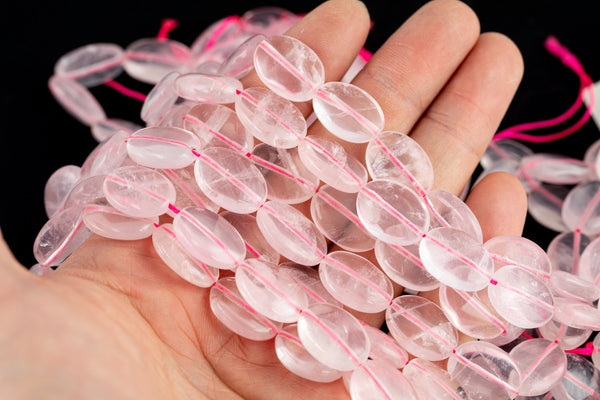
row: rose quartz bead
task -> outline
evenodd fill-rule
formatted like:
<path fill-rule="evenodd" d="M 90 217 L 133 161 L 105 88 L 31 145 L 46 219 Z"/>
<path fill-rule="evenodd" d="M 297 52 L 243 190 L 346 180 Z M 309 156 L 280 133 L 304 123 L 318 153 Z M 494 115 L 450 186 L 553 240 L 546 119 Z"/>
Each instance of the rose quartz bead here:
<path fill-rule="evenodd" d="M 301 19 L 301 17 L 283 8 L 271 6 L 267 6 L 263 7 L 259 7 L 245 12 L 242 16 L 240 22 L 241 29 L 247 32 L 260 33 L 270 36 L 281 34 L 285 32 Z"/>
<path fill-rule="evenodd" d="M 124 56 L 124 50 L 118 45 L 107 43 L 97 43 L 84 46 L 71 51 L 60 58 L 55 65 L 54 72 L 57 75 L 69 79 L 76 80 L 81 84 L 87 87 L 95 86 L 112 79 L 120 74 L 122 70 L 121 66 Z"/>
<path fill-rule="evenodd" d="M 125 166 L 117 169 L 106 176 L 103 185 L 103 191 L 106 198 L 110 204 L 118 210 L 126 214 L 136 217 L 145 217 L 149 218 L 164 214 L 175 200 L 175 189 L 172 184 L 164 175 L 157 171 L 145 167 L 137 166 Z"/>
<path fill-rule="evenodd" d="M 222 104 L 234 103 L 236 96 L 236 91 L 244 90 L 242 84 L 238 79 L 230 77 L 214 75 L 210 75 L 197 73 L 183 74 L 177 77 L 174 82 L 174 88 L 176 93 L 180 96 L 186 99 L 199 102 L 212 102 Z"/>
<path fill-rule="evenodd" d="M 580 229 L 585 235 L 595 235 L 600 233 L 600 181 L 593 181 L 578 185 L 568 194 L 562 208 L 562 218 L 569 229 L 573 231 Z"/>
<path fill-rule="evenodd" d="M 99 199 L 104 197 L 103 188 L 103 183 L 106 177 L 100 174 L 99 176 L 95 176 L 85 179 L 81 179 L 73 188 L 66 199 L 62 208 L 62 209 L 71 208 L 75 208 L 80 211 L 82 210 L 85 205 Z"/>
<path fill-rule="evenodd" d="M 387 131 L 380 134 L 369 142 L 365 155 L 366 163 L 369 173 L 373 180 L 380 179 L 388 179 L 393 180 L 411 187 L 415 184 L 422 189 L 428 191 L 432 188 L 434 179 L 433 168 L 429 158 L 421 146 L 413 139 L 406 135 L 399 132 Z"/>
<path fill-rule="evenodd" d="M 547 253 L 550 260 L 553 271 L 559 270 L 576 274 L 578 274 L 578 266 L 580 258 L 585 248 L 589 245 L 592 240 L 591 238 L 584 234 L 579 232 L 564 232 L 554 237 L 548 246 Z"/>
<path fill-rule="evenodd" d="M 434 229 L 427 234 L 420 243 L 419 248 L 420 257 L 428 272 L 446 285 L 458 290 L 469 291 L 476 291 L 485 288 L 489 282 L 494 266 L 490 254 L 478 240 L 463 232 L 452 228 L 443 227 Z"/>
<path fill-rule="evenodd" d="M 382 400 L 395 399 L 418 400 L 411 385 L 401 372 L 384 362 L 376 360 L 368 360 L 354 370 L 350 379 L 349 391 L 353 400 Z"/>
<path fill-rule="evenodd" d="M 116 133 L 120 131 L 124 131 L 130 134 L 142 128 L 142 127 L 135 123 L 128 121 L 116 118 L 107 118 L 107 119 L 94 123 L 91 127 L 91 132 L 94 139 L 100 143 L 106 141 Z"/>
<path fill-rule="evenodd" d="M 277 264 L 279 263 L 280 257 L 279 253 L 269 244 L 260 231 L 254 216 L 247 214 L 239 214 L 226 211 L 219 214 L 225 219 L 234 226 L 234 227 L 242 237 L 245 243 L 246 251 L 245 259 L 256 258 Z"/>
<path fill-rule="evenodd" d="M 105 200 L 86 205 L 83 209 L 82 217 L 85 224 L 91 231 L 101 236 L 117 240 L 136 240 L 143 239 L 152 235 L 155 227 L 158 223 L 158 217 L 148 218 L 142 218 L 132 217 L 117 210 L 109 205 Z"/>
<path fill-rule="evenodd" d="M 341 192 L 327 185 L 323 185 L 319 189 L 317 193 L 312 197 L 310 210 L 312 219 L 321 232 L 329 239 L 344 249 L 350 251 L 361 252 L 373 249 L 375 243 L 375 239 L 364 227 L 357 216 L 356 205 L 357 194 Z"/>
<path fill-rule="evenodd" d="M 592 283 L 600 288 L 600 238 L 596 238 L 586 246 L 581 254 L 576 272 L 578 276 L 587 281 Z"/>
<path fill-rule="evenodd" d="M 542 183 L 538 184 L 532 179 L 528 177 L 528 182 L 531 188 L 528 194 L 528 212 L 538 223 L 547 228 L 559 232 L 568 230 L 563 220 L 561 213 L 563 203 L 570 190 L 568 186 L 546 184 Z"/>
<path fill-rule="evenodd" d="M 252 160 L 264 176 L 267 186 L 267 198 L 290 204 L 298 204 L 310 199 L 314 195 L 319 183 L 319 179 L 311 172 L 306 168 L 300 159 L 297 148 L 285 149 L 278 148 L 262 143 L 252 149 Z"/>
<path fill-rule="evenodd" d="M 342 307 L 342 303 L 335 299 L 327 290 L 323 285 L 320 279 L 318 271 L 312 268 L 308 268 L 298 264 L 288 262 L 279 265 L 280 273 L 287 275 L 293 279 L 305 292 L 307 295 L 308 304 L 326 303 Z"/>
<path fill-rule="evenodd" d="M 222 207 L 230 211 L 238 213 L 250 213 L 255 211 L 265 202 L 267 194 L 266 182 L 257 167 L 247 158 L 232 149 L 221 147 L 205 148 L 205 150 L 198 154 L 198 158 L 195 164 L 195 175 L 197 184 L 207 197 Z"/>
<path fill-rule="evenodd" d="M 549 288 L 542 280 L 535 275 L 517 266 L 507 265 L 495 272 L 493 277 L 495 284 L 491 284 L 488 288 L 488 294 L 491 302 L 497 312 L 508 321 L 517 326 L 524 328 L 534 328 L 542 326 L 551 319 L 555 310 L 553 297 Z"/>
<path fill-rule="evenodd" d="M 44 203 L 47 216 L 50 218 L 61 210 L 70 192 L 80 179 L 80 167 L 73 165 L 67 165 L 56 170 L 49 178 L 45 185 L 44 192 Z"/>
<path fill-rule="evenodd" d="M 218 147 L 225 147 L 234 149 L 242 153 L 247 153 L 251 151 L 253 147 L 253 138 L 243 125 L 233 110 L 226 106 L 215 104 L 203 103 L 195 106 L 184 116 L 183 128 L 194 133 L 200 138 L 202 144 L 201 148 Z"/>
<path fill-rule="evenodd" d="M 555 298 L 555 319 L 560 322 L 579 329 L 587 329 L 596 331 L 600 330 L 600 311 L 597 307 L 576 300 L 563 298 Z"/>
<path fill-rule="evenodd" d="M 324 83 L 325 77 L 323 64 L 316 53 L 309 47 L 297 39 L 287 36 L 271 36 L 258 44 L 254 56 L 254 63 L 257 74 L 265 85 L 278 95 L 295 102 L 308 101 L 313 97 L 316 89 Z"/>
<path fill-rule="evenodd" d="M 308 136 L 302 141 L 298 145 L 299 156 L 306 167 L 321 180 L 338 190 L 350 193 L 357 192 L 366 184 L 368 177 L 367 171 L 358 160 L 347 153 L 344 148 L 338 143 L 319 136 Z"/>
<path fill-rule="evenodd" d="M 498 317 L 493 309 L 489 307 L 481 300 L 476 292 L 467 292 L 456 290 L 446 286 L 440 286 L 439 293 L 440 305 L 445 314 L 456 328 L 467 335 L 479 339 L 491 339 L 503 334 L 506 330 L 504 321 Z"/>
<path fill-rule="evenodd" d="M 143 121 L 150 125 L 157 125 L 174 105 L 178 99 L 178 95 L 175 91 L 174 84 L 175 79 L 180 75 L 178 72 L 170 72 L 163 77 L 152 89 L 147 96 L 142 107 L 140 116 Z"/>
<path fill-rule="evenodd" d="M 589 361 L 585 357 L 575 354 L 567 354 L 567 370 L 561 382 L 551 390 L 553 395 L 558 394 L 560 400 L 567 399 L 567 400 L 576 399 L 595 400 L 600 397 L 600 371 Z"/>
<path fill-rule="evenodd" d="M 91 93 L 82 85 L 76 81 L 59 76 L 54 75 L 50 79 L 48 83 L 49 88 L 54 97 L 61 105 L 61 106 L 75 118 L 85 125 L 89 126 L 106 119 L 106 115 L 102 107 Z"/>
<path fill-rule="evenodd" d="M 554 297 L 560 297 L 567 298 L 590 304 L 596 301 L 600 296 L 600 288 L 593 283 L 565 271 L 554 271 L 550 279 L 551 288 Z"/>
<path fill-rule="evenodd" d="M 421 197 L 408 187 L 388 180 L 370 181 L 359 193 L 357 197 L 357 214 L 364 226 L 373 236 L 387 243 L 401 246 L 418 242 L 428 229 L 430 220 L 429 214 Z"/>
<path fill-rule="evenodd" d="M 596 335 L 593 341 L 593 346 L 594 350 L 591 356 L 593 362 L 597 369 L 598 368 L 600 367 L 600 335 Z"/>
<path fill-rule="evenodd" d="M 258 313 L 244 301 L 237 288 L 234 276 L 219 279 L 210 291 L 210 306 L 213 313 L 221 323 L 238 335 L 245 338 L 256 341 L 261 341 L 268 340 L 274 337 L 281 328 L 282 324 L 278 322 L 272 321 Z"/>
<path fill-rule="evenodd" d="M 521 379 L 521 371 L 509 355 L 501 349 L 489 343 L 484 342 L 470 341 L 459 346 L 449 359 L 447 369 L 453 379 L 460 383 L 462 388 L 470 398 L 475 399 L 504 400 L 516 397 Z"/>
<path fill-rule="evenodd" d="M 555 184 L 576 184 L 583 181 L 589 174 L 589 167 L 581 160 L 571 158 L 557 154 L 536 153 L 525 157 L 521 160 L 521 168 L 523 172 L 533 179 L 544 182 Z"/>
<path fill-rule="evenodd" d="M 374 98 L 365 91 L 356 86 L 349 83 L 337 82 L 328 82 L 317 89 L 316 93 L 313 99 L 313 109 L 319 120 L 328 131 L 343 140 L 354 143 L 366 143 L 378 135 L 384 127 L 384 115 L 382 109 Z"/>
<path fill-rule="evenodd" d="M 254 67 L 254 55 L 257 45 L 267 37 L 263 34 L 256 34 L 249 38 L 243 43 L 232 53 L 229 56 L 220 66 L 218 70 L 218 74 L 221 75 L 233 77 L 237 79 L 241 79 L 249 73 Z"/>
<path fill-rule="evenodd" d="M 209 287 L 213 285 L 219 277 L 219 270 L 205 264 L 191 256 L 181 245 L 177 239 L 172 224 L 164 224 L 154 230 L 152 237 L 152 242 L 155 250 L 165 264 L 179 276 L 194 285 L 201 287 Z"/>
<path fill-rule="evenodd" d="M 135 79 L 150 84 L 156 84 L 167 74 L 173 71 L 184 72 L 187 70 L 190 59 L 190 49 L 183 44 L 169 39 L 148 38 L 135 41 L 128 46 L 125 51 L 125 59 L 123 63 L 123 67 L 128 74 Z"/>
<path fill-rule="evenodd" d="M 185 168 L 176 170 L 166 169 L 162 171 L 174 185 L 176 192 L 176 197 L 174 205 L 176 209 L 180 210 L 189 206 L 205 208 L 214 212 L 218 212 L 220 207 L 211 200 L 201 191 L 196 182 L 194 174 L 194 167 L 192 165 Z M 169 209 L 168 213 L 171 214 L 173 211 Z"/>
<path fill-rule="evenodd" d="M 298 108 L 290 101 L 278 96 L 267 89 L 259 87 L 253 87 L 238 92 L 235 101 L 235 110 L 240 120 L 252 135 L 263 142 L 278 148 L 289 148 L 296 147 L 301 139 L 305 137 L 307 132 L 306 121 Z"/>
<path fill-rule="evenodd" d="M 201 32 L 194 41 L 191 46 L 191 50 L 192 58 L 197 58 L 206 53 L 212 48 L 216 47 L 220 47 L 221 43 L 231 41 L 236 37 L 240 35 L 240 18 L 236 16 L 234 17 L 227 17 L 219 20 L 213 23 Z"/>
<path fill-rule="evenodd" d="M 85 179 L 92 176 L 101 175 L 106 175 L 122 165 L 127 156 L 127 150 L 126 143 L 129 133 L 123 131 L 119 131 L 108 140 L 99 144 L 95 148 L 86 159 L 82 165 L 81 170 L 81 179 Z"/>
<path fill-rule="evenodd" d="M 570 350 L 578 347 L 587 341 L 593 330 L 586 329 L 582 329 L 569 326 L 568 325 L 558 321 L 554 315 L 553 317 L 548 323 L 538 328 L 540 335 L 549 340 L 558 341 L 560 347 L 565 350 Z"/>
<path fill-rule="evenodd" d="M 403 375 L 411 384 L 419 399 L 454 400 L 463 399 L 463 397 L 457 394 L 461 392 L 459 384 L 453 380 L 449 373 L 432 362 L 418 358 L 413 358 L 406 366 L 403 371 Z"/>
<path fill-rule="evenodd" d="M 379 329 L 366 324 L 362 325 L 369 338 L 370 346 L 369 358 L 374 360 L 386 362 L 391 366 L 397 369 L 402 369 L 407 364 L 409 359 L 406 351 L 398 344 L 394 338 Z"/>
<path fill-rule="evenodd" d="M 38 263 L 35 264 L 29 268 L 29 272 L 37 276 L 42 276 L 47 274 L 53 271 L 53 269 L 49 266 L 44 267 Z"/>
<path fill-rule="evenodd" d="M 406 288 L 418 291 L 427 291 L 432 290 L 440 286 L 440 282 L 427 271 L 420 259 L 418 245 L 410 245 L 402 246 L 390 245 L 377 239 L 375 246 L 375 254 L 379 264 L 382 269 L 390 279 Z"/>
<path fill-rule="evenodd" d="M 297 327 L 299 337 L 308 352 L 319 361 L 329 367 L 342 371 L 350 371 L 367 360 L 370 346 L 368 337 L 359 321 L 348 312 L 343 309 L 333 305 L 323 303 L 310 305 L 300 316 Z"/>
<path fill-rule="evenodd" d="M 307 307 L 308 303 L 305 291 L 289 275 L 280 274 L 276 264 L 254 258 L 245 260 L 236 270 L 235 274 L 237 287 L 245 300 L 257 311 L 270 319 L 286 323 L 296 322 L 303 309 Z"/>
<path fill-rule="evenodd" d="M 243 260 L 246 250 L 243 239 L 231 224 L 222 217 L 211 211 L 194 207 L 189 207 L 180 211 L 175 217 L 173 221 L 175 233 L 180 243 L 191 255 L 212 266 L 222 269 L 234 269 Z"/>
<path fill-rule="evenodd" d="M 458 344 L 458 335 L 456 330 L 448 320 L 441 309 L 433 302 L 423 297 L 408 295 L 396 297 L 386 311 L 386 322 L 392 336 L 397 340 L 399 344 L 411 354 L 432 361 L 444 360 Z"/>
<path fill-rule="evenodd" d="M 365 258 L 350 252 L 339 251 L 329 253 L 319 265 L 319 275 L 324 286 L 334 297 L 345 305 L 360 312 L 373 313 L 385 310 L 393 297 L 393 290 L 392 283 L 379 268 Z"/>
<path fill-rule="evenodd" d="M 484 245 L 491 255 L 494 262 L 494 266 L 496 270 L 506 265 L 516 265 L 528 271 L 545 280 L 549 280 L 552 269 L 550 259 L 547 254 L 541 247 L 531 240 L 523 237 L 507 235 L 501 235 L 488 240 Z"/>
<path fill-rule="evenodd" d="M 480 224 L 471 210 L 461 199 L 449 192 L 442 190 L 433 190 L 428 192 L 427 199 L 432 207 L 430 207 L 431 219 L 431 229 L 442 227 L 450 227 L 457 229 L 466 233 L 481 243 L 483 243 L 483 236 Z"/>
<path fill-rule="evenodd" d="M 524 157 L 533 154 L 533 151 L 520 142 L 510 139 L 502 139 L 500 140 L 490 142 L 480 161 L 482 167 L 486 170 L 492 168 L 492 165 L 504 159 L 509 159 L 519 161 Z"/>
<path fill-rule="evenodd" d="M 258 225 L 261 231 L 269 243 L 283 256 L 299 264 L 309 266 L 316 265 L 322 260 L 326 253 L 327 249 L 326 241 L 323 236 L 312 222 L 300 212 L 294 208 L 286 204 L 274 201 L 267 201 L 264 206 L 259 209 L 256 215 Z"/>
<path fill-rule="evenodd" d="M 127 152 L 133 161 L 141 165 L 152 168 L 165 169 L 174 169 L 183 168 L 193 163 L 196 159 L 193 151 L 200 148 L 201 144 L 199 138 L 192 133 L 183 129 L 171 127 L 148 127 L 140 130 L 132 134 L 127 140 Z"/>
<path fill-rule="evenodd" d="M 341 377 L 341 372 L 330 367 L 326 366 L 313 357 L 304 347 L 299 338 L 296 324 L 292 324 L 284 327 L 279 331 L 275 339 L 275 349 L 277 356 L 280 361 L 288 370 L 301 377 L 312 381 L 325 383 L 335 381 Z"/>
<path fill-rule="evenodd" d="M 566 371 L 567 363 L 567 359 L 563 350 L 559 347 L 557 342 L 544 339 L 531 339 L 522 342 L 513 348 L 509 354 L 521 372 L 521 384 L 519 387 L 519 394 L 523 396 L 533 396 L 540 395 L 547 392 L 553 386 L 560 381 Z"/>
<path fill-rule="evenodd" d="M 60 264 L 93 233 L 83 224 L 79 208 L 72 207 L 66 208 L 57 213 L 44 224 L 37 236 L 34 242 L 33 251 L 35 259 L 44 267 L 56 266 Z"/>

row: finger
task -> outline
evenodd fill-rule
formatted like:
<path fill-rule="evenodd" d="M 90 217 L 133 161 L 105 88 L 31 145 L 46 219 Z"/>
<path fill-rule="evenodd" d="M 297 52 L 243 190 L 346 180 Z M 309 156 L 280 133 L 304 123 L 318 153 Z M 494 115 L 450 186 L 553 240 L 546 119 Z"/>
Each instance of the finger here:
<path fill-rule="evenodd" d="M 10 285 L 14 282 L 9 278 L 17 276 L 26 272 L 26 269 L 16 259 L 5 241 L 0 229 L 0 271 L 3 277 L 0 281 L 0 289 L 5 283 Z"/>
<path fill-rule="evenodd" d="M 285 34 L 300 40 L 312 49 L 320 58 L 324 66 L 325 74 L 325 81 L 336 81 L 342 78 L 356 57 L 363 46 L 369 31 L 370 21 L 368 11 L 362 2 L 355 0 L 331 0 L 322 4 L 306 15 Z M 244 87 L 264 86 L 256 72 L 252 70 L 242 81 Z M 296 104 L 307 118 L 313 108 L 310 102 Z"/>
<path fill-rule="evenodd" d="M 481 35 L 477 43 L 451 80 L 432 104 L 414 129 L 411 135 L 427 152 L 434 168 L 435 188 L 443 189 L 458 195 L 471 175 L 507 109 L 516 91 L 523 73 L 523 62 L 517 47 L 505 36 L 495 33 L 487 33 Z"/>

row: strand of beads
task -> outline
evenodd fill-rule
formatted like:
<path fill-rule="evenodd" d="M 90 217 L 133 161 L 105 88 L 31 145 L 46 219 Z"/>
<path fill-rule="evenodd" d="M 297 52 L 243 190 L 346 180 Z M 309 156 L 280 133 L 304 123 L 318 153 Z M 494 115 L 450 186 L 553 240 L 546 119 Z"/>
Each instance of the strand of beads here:
<path fill-rule="evenodd" d="M 473 398 L 508 398 L 538 395 L 550 391 L 595 390 L 596 381 L 575 380 L 581 364 L 565 356 L 562 331 L 553 340 L 531 339 L 507 353 L 496 346 L 511 342 L 525 329 L 547 326 L 557 319 L 596 330 L 595 316 L 566 302 L 553 303 L 557 290 L 597 299 L 579 280 L 548 288 L 552 277 L 547 254 L 524 238 L 500 237 L 482 244 L 481 227 L 462 201 L 449 193 L 432 190 L 432 167 L 424 151 L 410 138 L 397 132 L 383 132 L 383 112 L 372 97 L 351 83 L 325 83 L 322 64 L 314 52 L 299 41 L 280 35 L 289 22 L 287 12 L 270 10 L 222 20 L 201 34 L 190 50 L 166 39 L 147 39 L 132 44 L 121 56 L 113 49 L 111 59 L 120 61 L 130 75 L 156 84 L 142 107 L 143 129 L 106 119 L 105 113 L 81 83 L 115 78 L 119 62 L 102 64 L 96 56 L 74 70 L 85 71 L 68 77 L 58 70 L 50 85 L 60 102 L 84 123 L 92 124 L 108 138 L 98 146 L 80 170 L 73 166 L 57 171 L 48 186 L 47 206 L 54 214 L 36 239 L 36 257 L 44 270 L 61 262 L 92 233 L 126 241 L 151 236 L 158 255 L 182 278 L 200 287 L 210 287 L 210 307 L 219 320 L 233 331 L 254 341 L 275 338 L 276 353 L 285 367 L 305 378 L 325 383 L 343 377 L 352 398 L 462 398 L 461 392 Z M 307 132 L 308 123 L 292 101 L 312 101 L 316 119 L 340 140 L 367 144 L 367 169 L 338 143 Z M 385 311 L 391 338 L 360 322 L 342 307 L 368 313 Z M 422 297 L 405 295 L 394 298 L 392 281 L 417 291 L 440 287 L 441 307 Z M 267 88 L 242 88 L 239 79 L 254 66 Z M 577 214 L 577 229 L 594 217 L 594 207 Z M 489 342 L 470 342 L 458 347 L 458 331 Z M 291 205 L 311 200 L 311 220 Z M 267 14 L 274 17 L 259 37 L 255 22 Z M 379 267 L 356 253 L 374 249 Z M 550 168 L 546 160 L 531 159 L 529 170 Z M 325 236 L 346 250 L 327 252 Z M 449 358 L 447 373 L 428 362 Z M 219 278 L 220 269 L 236 271 L 234 277 Z M 159 224 L 158 216 L 173 216 L 173 224 Z M 346 81 L 365 63 L 359 59 Z M 295 262 L 277 265 L 281 255 Z M 407 364 L 406 351 L 418 357 Z M 97 52 L 84 47 L 78 55 Z M 579 383 L 574 390 L 563 379 Z M 597 278 L 597 268 L 586 269 Z"/>

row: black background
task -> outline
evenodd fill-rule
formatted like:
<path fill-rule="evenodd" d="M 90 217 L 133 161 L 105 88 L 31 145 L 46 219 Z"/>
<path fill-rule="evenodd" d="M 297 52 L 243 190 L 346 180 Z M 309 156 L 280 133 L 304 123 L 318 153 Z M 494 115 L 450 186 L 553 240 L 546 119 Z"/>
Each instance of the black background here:
<path fill-rule="evenodd" d="M 47 80 L 52 75 L 55 61 L 63 54 L 82 45 L 97 42 L 115 43 L 123 47 L 140 38 L 156 36 L 163 18 L 176 18 L 181 25 L 169 35 L 174 39 L 190 45 L 199 33 L 211 23 L 227 15 L 240 15 L 248 9 L 269 5 L 284 7 L 294 12 L 305 13 L 317 5 L 320 1 L 226 1 L 218 2 L 196 1 L 80 1 L 71 3 L 62 1 L 42 2 L 13 1 L 0 7 L 2 44 L 2 77 L 0 81 L 0 226 L 7 241 L 20 261 L 27 266 L 33 265 L 32 246 L 36 235 L 46 220 L 43 203 L 44 182 L 59 167 L 69 164 L 80 165 L 96 144 L 88 129 L 68 115 L 53 99 L 47 88 Z M 491 1 L 466 1 L 479 15 L 482 31 L 499 31 L 512 38 L 521 50 L 525 63 L 524 79 L 501 127 L 555 117 L 563 112 L 575 101 L 579 86 L 577 76 L 544 49 L 543 42 L 548 35 L 554 35 L 578 57 L 593 80 L 600 79 L 599 13 L 593 1 L 552 1 L 532 0 L 515 2 Z M 411 14 L 425 1 L 366 1 L 374 25 L 366 47 L 373 52 Z M 586 148 L 600 136 L 595 124 L 591 121 L 572 137 L 550 144 L 531 146 L 537 152 L 559 152 L 581 159 Z M 139 101 L 127 98 L 107 87 L 91 89 L 110 117 L 137 120 L 141 105 Z M 528 219 L 525 235 L 545 247 L 556 232 L 547 231 Z M 134 81 L 123 74 L 116 80 L 141 92 L 149 92 L 150 86 Z"/>

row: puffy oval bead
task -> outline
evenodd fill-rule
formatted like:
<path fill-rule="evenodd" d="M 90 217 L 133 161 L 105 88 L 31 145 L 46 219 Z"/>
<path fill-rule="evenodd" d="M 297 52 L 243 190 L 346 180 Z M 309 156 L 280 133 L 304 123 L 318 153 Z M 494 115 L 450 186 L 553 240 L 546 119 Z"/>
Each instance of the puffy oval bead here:
<path fill-rule="evenodd" d="M 600 233 L 600 181 L 591 181 L 577 186 L 571 190 L 565 199 L 562 209 L 562 217 L 569 230 L 574 231 L 578 229 L 586 235 L 595 235 Z"/>
<path fill-rule="evenodd" d="M 47 216 L 50 218 L 63 208 L 64 203 L 72 189 L 78 182 L 81 176 L 80 167 L 73 165 L 67 165 L 58 169 L 51 175 L 46 183 L 44 190 L 44 203 Z"/>
<path fill-rule="evenodd" d="M 84 86 L 89 87 L 95 86 L 112 79 L 120 74 L 122 70 L 122 63 L 124 56 L 124 50 L 119 46 L 115 44 L 105 43 L 96 43 L 80 47 L 69 52 L 61 57 L 57 62 L 54 70 L 55 74 L 70 79 L 76 80 Z"/>
<path fill-rule="evenodd" d="M 192 133 L 183 129 L 172 127 L 148 127 L 137 131 L 128 137 L 127 142 L 127 151 L 132 160 L 141 165 L 152 168 L 167 169 L 174 169 L 183 168 L 193 163 L 196 158 L 193 151 L 200 148 L 201 144 L 199 138 Z"/>
<path fill-rule="evenodd" d="M 176 93 L 180 96 L 186 99 L 198 102 L 212 102 L 221 104 L 234 103 L 236 96 L 236 91 L 242 91 L 243 87 L 240 81 L 231 77 L 212 75 L 197 73 L 183 74 L 177 77 L 174 82 L 174 88 Z"/>
<path fill-rule="evenodd" d="M 91 93 L 82 85 L 76 81 L 60 76 L 55 75 L 50 78 L 48 84 L 49 88 L 55 99 L 60 103 L 63 108 L 79 121 L 85 125 L 90 126 L 98 122 L 106 119 L 106 115 L 102 107 Z"/>
<path fill-rule="evenodd" d="M 84 207 L 82 217 L 84 222 L 89 229 L 95 233 L 101 236 L 117 240 L 139 240 L 151 236 L 155 227 L 158 223 L 158 217 L 148 218 L 141 218 L 129 216 L 117 210 L 106 203 L 106 201 L 97 201 L 99 202 L 89 204 Z"/>
<path fill-rule="evenodd" d="M 165 40 L 156 38 L 145 38 L 136 41 L 127 46 L 123 66 L 126 72 L 132 77 L 145 83 L 156 84 L 167 74 L 173 71 L 184 72 L 187 70 L 190 59 L 190 51 L 188 47 L 181 43 L 169 39 Z"/>

